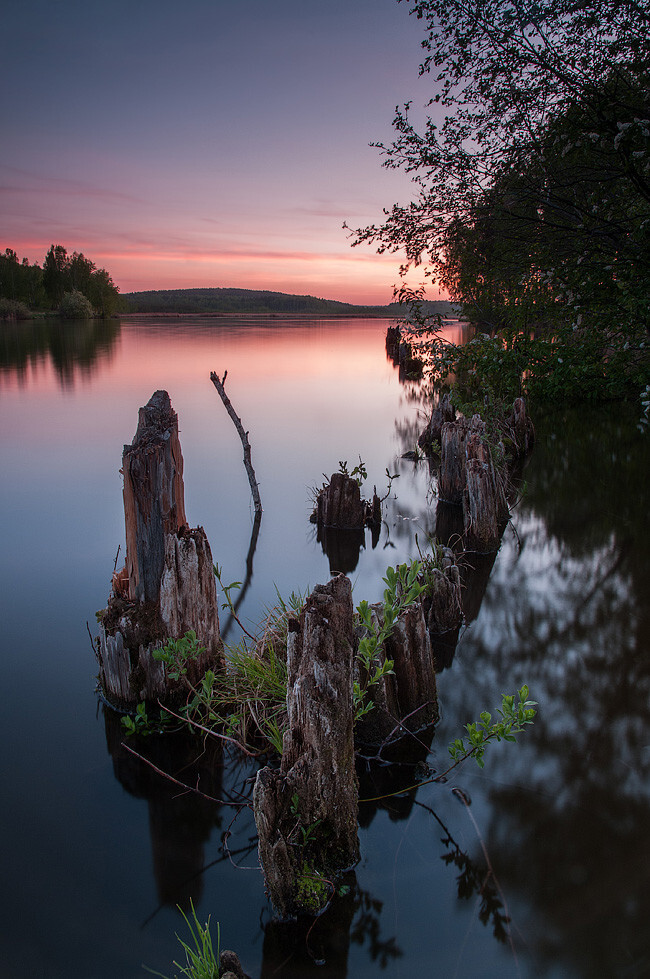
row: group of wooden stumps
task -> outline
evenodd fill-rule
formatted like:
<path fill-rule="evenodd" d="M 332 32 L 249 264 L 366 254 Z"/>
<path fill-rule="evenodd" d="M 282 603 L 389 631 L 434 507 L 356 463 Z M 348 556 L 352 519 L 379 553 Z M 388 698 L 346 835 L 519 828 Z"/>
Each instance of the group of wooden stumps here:
<path fill-rule="evenodd" d="M 381 746 L 436 723 L 438 716 L 434 651 L 437 637 L 457 634 L 463 617 L 460 573 L 454 549 L 445 545 L 433 592 L 410 606 L 399 617 L 381 655 L 394 661 L 393 669 L 372 690 L 375 708 L 354 726 L 353 682 L 359 679 L 358 646 L 361 632 L 355 621 L 350 580 L 340 573 L 310 593 L 298 618 L 289 620 L 287 646 L 287 711 L 289 723 L 279 767 L 264 766 L 257 774 L 253 795 L 260 861 L 269 896 L 280 917 L 318 912 L 338 875 L 358 861 L 358 781 L 355 769 L 355 742 Z M 188 527 L 184 508 L 183 464 L 176 416 L 166 391 L 157 391 L 140 411 L 135 438 L 123 451 L 126 564 L 113 574 L 113 590 L 101 617 L 98 651 L 100 687 L 108 703 L 124 711 L 144 701 L 174 704 L 180 695 L 180 684 L 166 673 L 165 663 L 153 657 L 154 648 L 193 629 L 206 652 L 189 666 L 191 683 L 198 683 L 208 668 L 218 671 L 225 666 L 212 555 L 204 529 Z M 462 547 L 474 553 L 495 553 L 509 515 L 502 473 L 495 468 L 480 417 L 456 419 L 448 398 L 441 399 L 419 441 L 426 453 L 439 445 L 438 494 L 443 507 L 451 505 L 462 522 Z M 361 502 L 357 480 L 338 472 L 318 494 L 315 516 L 322 527 L 357 531 L 369 520 L 381 520 L 379 501 Z M 513 455 L 524 456 L 532 443 L 532 428 L 522 401 L 515 403 L 511 420 Z M 251 476 L 250 449 L 240 431 Z M 382 615 L 382 604 L 372 607 L 375 620 Z M 327 881 L 319 894 L 316 882 Z"/>

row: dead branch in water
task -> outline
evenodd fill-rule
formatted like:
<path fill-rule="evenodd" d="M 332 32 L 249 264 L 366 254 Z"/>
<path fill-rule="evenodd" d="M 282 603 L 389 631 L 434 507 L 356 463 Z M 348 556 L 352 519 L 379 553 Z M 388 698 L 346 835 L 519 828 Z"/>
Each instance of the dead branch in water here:
<path fill-rule="evenodd" d="M 241 420 L 237 415 L 225 391 L 225 383 L 227 372 L 226 370 L 221 380 L 213 370 L 210 375 L 211 380 L 217 390 L 224 405 L 235 426 L 241 440 L 244 451 L 244 464 L 249 481 L 256 513 L 262 513 L 262 507 L 258 485 L 251 460 L 251 448 L 248 438 L 248 433 L 244 430 Z"/>

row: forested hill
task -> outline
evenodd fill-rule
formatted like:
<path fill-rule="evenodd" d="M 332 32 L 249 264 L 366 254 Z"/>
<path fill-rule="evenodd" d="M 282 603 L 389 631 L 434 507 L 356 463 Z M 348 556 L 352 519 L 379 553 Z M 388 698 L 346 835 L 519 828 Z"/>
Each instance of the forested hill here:
<path fill-rule="evenodd" d="M 383 306 L 362 306 L 307 296 L 290 295 L 278 292 L 229 288 L 195 288 L 197 289 L 159 290 L 122 294 L 129 312 L 218 315 L 272 315 L 335 316 L 387 316 L 404 315 L 405 310 L 396 303 Z M 428 314 L 440 313 L 444 315 L 452 312 L 451 304 L 445 301 L 428 301 L 423 304 L 423 311 Z"/>

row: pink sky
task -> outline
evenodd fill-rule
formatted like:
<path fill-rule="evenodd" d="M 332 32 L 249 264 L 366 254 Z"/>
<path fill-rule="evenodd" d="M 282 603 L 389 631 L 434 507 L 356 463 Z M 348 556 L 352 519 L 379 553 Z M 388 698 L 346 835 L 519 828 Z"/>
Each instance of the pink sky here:
<path fill-rule="evenodd" d="M 212 0 L 190 0 L 181 8 L 170 0 L 113 3 L 110 20 L 100 6 L 56 5 L 37 0 L 5 11 L 5 36 L 13 37 L 0 68 L 8 117 L 0 157 L 0 200 L 3 238 L 0 244 L 40 264 L 52 242 L 82 252 L 109 271 L 122 291 L 209 286 L 268 289 L 361 303 L 388 303 L 398 278 L 399 256 L 377 256 L 370 245 L 352 249 L 342 222 L 355 226 L 380 221 L 383 207 L 410 199 L 412 187 L 406 175 L 382 169 L 380 153 L 368 143 L 390 139 L 394 107 L 412 98 L 420 111 L 431 94 L 429 78 L 418 78 L 420 26 L 396 0 L 324 0 L 316 6 L 296 0 L 252 0 L 244 6 Z"/>

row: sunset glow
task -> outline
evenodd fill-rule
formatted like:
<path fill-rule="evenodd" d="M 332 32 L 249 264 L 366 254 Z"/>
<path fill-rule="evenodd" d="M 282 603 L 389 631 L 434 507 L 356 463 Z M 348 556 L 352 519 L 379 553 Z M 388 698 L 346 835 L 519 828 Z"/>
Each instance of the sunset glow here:
<path fill-rule="evenodd" d="M 377 256 L 371 246 L 352 249 L 344 221 L 354 228 L 381 220 L 382 209 L 413 195 L 407 176 L 381 168 L 381 154 L 368 144 L 390 138 L 394 106 L 412 98 L 421 109 L 430 95 L 427 81 L 417 77 L 420 32 L 415 21 L 392 0 L 359 0 L 352 5 L 334 0 L 314 6 L 289 0 L 274 5 L 258 0 L 243 6 L 196 0 L 181 11 L 169 1 L 133 5 L 117 0 L 108 19 L 99 7 L 87 5 L 81 18 L 75 5 L 52 5 L 40 0 L 5 10 L 3 33 L 13 41 L 3 52 L 4 134 L 0 162 L 1 247 L 41 264 L 52 242 L 83 253 L 110 272 L 122 292 L 164 288 L 231 287 L 274 290 L 365 304 L 389 303 L 402 256 Z"/>

